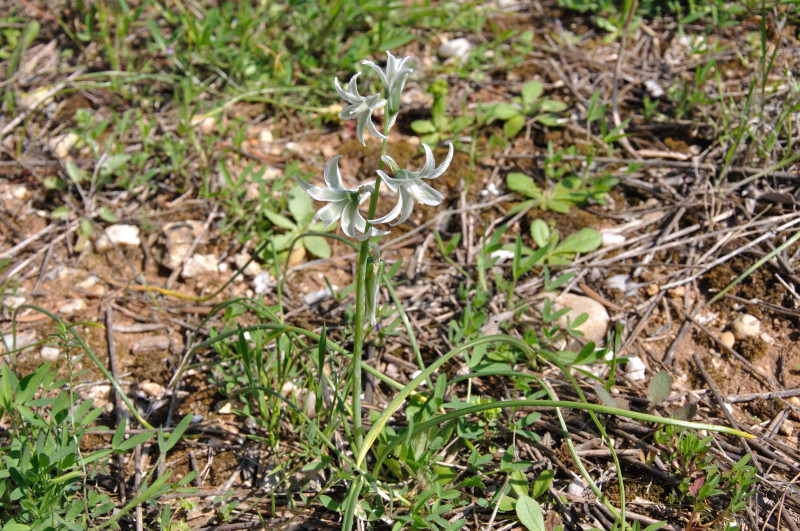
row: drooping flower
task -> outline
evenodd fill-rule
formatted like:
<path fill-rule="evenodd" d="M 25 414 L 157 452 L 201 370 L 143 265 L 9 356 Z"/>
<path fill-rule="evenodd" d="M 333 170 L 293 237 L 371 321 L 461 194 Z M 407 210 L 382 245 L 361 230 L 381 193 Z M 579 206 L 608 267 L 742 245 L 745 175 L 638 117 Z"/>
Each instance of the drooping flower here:
<path fill-rule="evenodd" d="M 335 88 L 341 97 L 351 104 L 344 108 L 338 115 L 343 119 L 348 120 L 353 119 L 357 120 L 357 138 L 365 147 L 364 134 L 365 129 L 368 128 L 370 133 L 382 140 L 388 139 L 375 126 L 372 120 L 372 115 L 375 110 L 381 108 L 386 104 L 386 100 L 382 98 L 380 94 L 368 96 L 362 96 L 358 93 L 357 84 L 357 79 L 360 74 L 359 72 L 350 79 L 347 90 L 343 89 L 339 83 L 338 78 L 335 78 Z"/>
<path fill-rule="evenodd" d="M 387 155 L 383 157 L 384 162 L 390 165 L 394 171 L 395 176 L 391 177 L 381 170 L 377 172 L 390 189 L 398 194 L 398 201 L 389 213 L 379 218 L 369 221 L 374 224 L 391 222 L 396 219 L 391 225 L 397 225 L 407 220 L 411 214 L 415 202 L 427 205 L 439 205 L 443 200 L 443 195 L 429 185 L 423 182 L 423 179 L 434 179 L 442 175 L 448 167 L 453 157 L 454 151 L 453 143 L 449 143 L 449 148 L 446 160 L 436 167 L 433 154 L 429 146 L 422 144 L 425 150 L 426 160 L 421 170 L 417 172 L 399 168 L 395 161 Z"/>
<path fill-rule="evenodd" d="M 364 184 L 354 189 L 346 189 L 342 183 L 342 178 L 338 164 L 340 155 L 331 159 L 327 164 L 324 170 L 324 177 L 327 187 L 320 187 L 312 185 L 295 175 L 295 179 L 300 187 L 313 199 L 330 203 L 318 211 L 317 215 L 327 228 L 341 218 L 342 231 L 349 237 L 363 241 L 373 236 L 386 234 L 386 231 L 380 231 L 372 227 L 366 228 L 367 222 L 359 210 L 359 206 L 368 199 L 373 191 L 374 180 Z"/>
<path fill-rule="evenodd" d="M 385 94 L 388 99 L 389 123 L 389 127 L 393 126 L 399 111 L 400 101 L 400 97 L 407 79 L 414 69 L 404 65 L 413 58 L 409 56 L 401 59 L 394 57 L 391 53 L 387 51 L 387 62 L 385 70 L 380 68 L 376 63 L 365 59 L 363 63 L 375 70 L 382 80 L 385 90 Z"/>

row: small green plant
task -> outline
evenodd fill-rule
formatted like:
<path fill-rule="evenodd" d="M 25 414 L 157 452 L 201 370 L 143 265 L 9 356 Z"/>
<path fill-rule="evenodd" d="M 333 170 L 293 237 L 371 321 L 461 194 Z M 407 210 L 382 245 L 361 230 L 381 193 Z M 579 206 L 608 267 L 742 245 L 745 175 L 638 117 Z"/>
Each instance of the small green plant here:
<path fill-rule="evenodd" d="M 723 469 L 712 450 L 710 435 L 702 438 L 693 430 L 682 429 L 674 426 L 665 426 L 657 431 L 654 437 L 655 442 L 662 448 L 660 456 L 662 460 L 670 465 L 673 471 L 680 479 L 678 486 L 670 495 L 670 504 L 689 504 L 691 511 L 687 527 L 699 526 L 703 528 L 713 528 L 727 522 L 734 514 L 744 510 L 748 499 L 755 494 L 754 485 L 757 481 L 756 475 L 757 469 L 749 463 L 750 455 L 746 454 L 727 470 Z"/>
<path fill-rule="evenodd" d="M 543 85 L 537 81 L 530 81 L 521 88 L 521 96 L 513 98 L 513 103 L 499 103 L 488 106 L 485 112 L 486 123 L 491 123 L 497 120 L 504 121 L 503 130 L 507 137 L 515 137 L 530 120 L 550 127 L 562 126 L 566 123 L 564 117 L 559 115 L 567 109 L 567 105 L 563 102 L 542 97 L 543 91 Z"/>
<path fill-rule="evenodd" d="M 540 219 L 535 219 L 531 226 L 531 235 L 538 248 L 537 252 L 532 253 L 524 265 L 528 266 L 545 262 L 551 265 L 570 265 L 577 253 L 587 253 L 595 250 L 601 246 L 601 236 L 596 230 L 589 228 L 584 228 L 560 241 L 559 231 L 551 229 L 547 223 Z"/>
<path fill-rule="evenodd" d="M 467 114 L 451 119 L 447 113 L 447 98 L 449 91 L 447 83 L 444 79 L 437 79 L 428 87 L 428 92 L 433 95 L 434 100 L 431 112 L 432 118 L 428 120 L 416 120 L 411 123 L 411 129 L 418 134 L 422 135 L 422 140 L 426 145 L 435 146 L 445 140 L 452 140 L 472 125 L 475 119 L 475 115 Z"/>

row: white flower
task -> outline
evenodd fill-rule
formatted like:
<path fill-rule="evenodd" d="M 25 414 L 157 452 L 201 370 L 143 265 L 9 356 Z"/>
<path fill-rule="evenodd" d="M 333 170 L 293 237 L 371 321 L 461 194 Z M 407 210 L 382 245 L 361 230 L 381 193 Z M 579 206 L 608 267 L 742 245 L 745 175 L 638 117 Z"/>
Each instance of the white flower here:
<path fill-rule="evenodd" d="M 373 182 L 366 183 L 355 189 L 348 189 L 343 186 L 341 174 L 338 165 L 339 155 L 330 160 L 324 170 L 324 177 L 327 187 L 320 187 L 312 185 L 295 175 L 295 179 L 300 187 L 313 199 L 330 203 L 318 211 L 317 215 L 327 228 L 341 218 L 342 231 L 349 237 L 363 241 L 373 236 L 385 234 L 388 232 L 376 230 L 372 226 L 366 231 L 366 220 L 358 210 L 359 206 L 368 199 L 373 191 Z"/>
<path fill-rule="evenodd" d="M 409 56 L 401 59 L 394 57 L 391 53 L 387 51 L 387 62 L 385 71 L 371 61 L 364 60 L 363 64 L 368 65 L 376 71 L 382 80 L 385 90 L 385 94 L 389 101 L 388 107 L 390 116 L 389 121 L 389 128 L 393 125 L 399 111 L 400 97 L 406 81 L 409 75 L 413 72 L 412 68 L 405 66 L 406 62 L 413 58 Z"/>
<path fill-rule="evenodd" d="M 453 144 L 449 142 L 449 150 L 446 159 L 437 167 L 430 147 L 423 143 L 426 159 L 422 169 L 416 172 L 398 168 L 394 160 L 388 156 L 384 156 L 383 160 L 392 167 L 395 173 L 394 178 L 388 176 L 385 172 L 378 170 L 380 176 L 391 190 L 398 193 L 398 201 L 391 211 L 379 218 L 369 221 L 374 224 L 390 222 L 399 217 L 392 225 L 397 225 L 407 220 L 412 212 L 415 201 L 421 204 L 430 205 L 439 205 L 443 200 L 443 195 L 432 187 L 422 181 L 422 179 L 435 179 L 444 173 L 451 162 L 454 152 Z"/>
<path fill-rule="evenodd" d="M 372 120 L 373 111 L 382 107 L 386 104 L 386 100 L 381 98 L 380 94 L 365 97 L 360 95 L 357 88 L 357 79 L 360 74 L 355 74 L 351 79 L 346 90 L 342 89 L 337 78 L 335 78 L 335 87 L 340 96 L 350 104 L 342 110 L 338 115 L 344 120 L 357 119 L 357 139 L 365 146 L 364 135 L 365 128 L 369 128 L 370 133 L 382 140 L 389 138 L 377 130 Z"/>

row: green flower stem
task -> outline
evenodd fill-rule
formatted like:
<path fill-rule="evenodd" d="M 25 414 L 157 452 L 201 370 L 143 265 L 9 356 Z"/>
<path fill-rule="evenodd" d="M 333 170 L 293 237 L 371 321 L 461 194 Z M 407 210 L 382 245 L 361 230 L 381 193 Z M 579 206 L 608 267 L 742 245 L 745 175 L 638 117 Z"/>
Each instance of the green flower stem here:
<path fill-rule="evenodd" d="M 362 387 L 362 364 L 363 348 L 366 332 L 364 324 L 366 309 L 366 270 L 369 253 L 369 238 L 360 244 L 358 256 L 356 279 L 356 307 L 354 340 L 352 364 L 352 393 L 353 427 L 355 445 L 354 453 L 359 454 L 363 440 L 361 397 Z M 367 219 L 374 219 L 376 210 L 381 182 L 380 173 L 376 178 L 374 187 L 370 200 Z M 382 157 L 386 154 L 388 142 L 388 120 L 384 124 L 384 133 L 387 137 L 382 143 L 378 169 L 382 169 L 383 165 Z M 370 231 L 371 226 L 368 222 L 365 230 Z"/>

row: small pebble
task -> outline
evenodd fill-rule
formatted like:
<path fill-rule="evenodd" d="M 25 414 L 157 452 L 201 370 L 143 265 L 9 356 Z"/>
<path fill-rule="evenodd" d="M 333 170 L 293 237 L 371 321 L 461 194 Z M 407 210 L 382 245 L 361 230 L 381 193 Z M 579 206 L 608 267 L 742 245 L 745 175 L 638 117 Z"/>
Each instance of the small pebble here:
<path fill-rule="evenodd" d="M 667 290 L 668 296 L 673 299 L 681 299 L 685 296 L 686 292 L 685 286 L 678 286 Z"/>
<path fill-rule="evenodd" d="M 41 348 L 40 354 L 41 358 L 46 361 L 57 361 L 61 355 L 61 351 L 59 348 L 51 346 L 45 346 Z"/>
<path fill-rule="evenodd" d="M 77 313 L 82 311 L 87 308 L 87 303 L 82 299 L 73 299 L 66 302 L 59 307 L 58 313 L 65 315 L 69 315 Z"/>
<path fill-rule="evenodd" d="M 646 367 L 642 359 L 638 356 L 634 356 L 628 359 L 626 366 L 626 374 L 631 381 L 640 381 L 645 379 L 646 375 Z"/>
<path fill-rule="evenodd" d="M 740 340 L 746 337 L 757 337 L 760 332 L 760 321 L 755 317 L 748 314 L 743 314 L 733 321 L 730 326 L 732 332 L 737 340 Z"/>
<path fill-rule="evenodd" d="M 163 336 L 149 336 L 137 341 L 133 346 L 131 351 L 135 354 L 143 354 L 161 352 L 166 352 L 169 348 L 169 337 L 161 335 Z"/>
<path fill-rule="evenodd" d="M 439 58 L 446 59 L 454 58 L 458 60 L 464 60 L 468 56 L 472 46 L 468 40 L 464 38 L 459 38 L 446 42 L 439 46 L 438 51 Z"/>
<path fill-rule="evenodd" d="M 624 244 L 626 240 L 625 236 L 621 234 L 612 233 L 608 232 L 601 232 L 601 247 L 604 248 L 612 247 Z"/>
<path fill-rule="evenodd" d="M 731 348 L 735 345 L 735 338 L 734 334 L 730 331 L 723 331 L 720 335 L 719 339 L 726 347 Z"/>
<path fill-rule="evenodd" d="M 164 387 L 158 383 L 147 381 L 139 383 L 138 389 L 151 398 L 156 398 L 160 396 L 164 391 Z"/>
<path fill-rule="evenodd" d="M 123 247 L 137 247 L 141 244 L 140 235 L 140 228 L 134 225 L 118 224 L 107 227 L 103 233 L 95 240 L 94 244 L 96 252 L 103 253 L 110 251 L 114 246 Z"/>
<path fill-rule="evenodd" d="M 217 264 L 218 260 L 213 254 L 196 254 L 190 257 L 184 264 L 181 274 L 182 278 L 188 279 L 208 275 L 213 275 L 219 272 Z"/>
<path fill-rule="evenodd" d="M 576 496 L 582 496 L 585 491 L 585 488 L 580 478 L 576 478 L 568 485 L 567 492 L 570 494 Z"/>
<path fill-rule="evenodd" d="M 655 296 L 659 291 L 659 286 L 656 284 L 650 284 L 644 287 L 645 293 L 649 296 Z"/>

